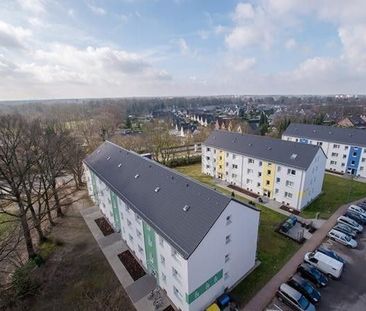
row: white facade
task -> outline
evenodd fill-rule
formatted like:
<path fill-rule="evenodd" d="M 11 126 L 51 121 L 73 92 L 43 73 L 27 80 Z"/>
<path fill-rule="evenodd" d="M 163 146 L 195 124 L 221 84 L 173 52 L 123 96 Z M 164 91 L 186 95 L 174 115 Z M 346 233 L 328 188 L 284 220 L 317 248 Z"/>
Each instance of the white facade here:
<path fill-rule="evenodd" d="M 291 141 L 293 142 L 304 143 L 321 146 L 323 150 L 327 157 L 326 166 L 327 170 L 339 173 L 346 174 L 350 174 L 366 178 L 366 148 L 362 148 L 361 146 L 356 146 L 348 144 L 344 144 L 333 142 L 320 140 L 310 139 L 286 135 L 282 135 L 282 140 Z"/>
<path fill-rule="evenodd" d="M 150 271 L 147 257 L 153 260 L 154 270 L 153 274 L 156 278 L 160 287 L 166 290 L 167 294 L 176 307 L 185 311 L 201 311 L 213 302 L 226 288 L 230 288 L 248 273 L 255 265 L 257 245 L 259 220 L 259 211 L 232 200 L 230 202 L 204 238 L 188 259 L 184 259 L 170 244 L 140 217 L 137 213 L 118 197 L 117 201 L 120 224 L 116 221 L 111 200 L 112 192 L 86 165 L 85 170 L 89 194 L 116 231 L 120 231 L 123 239 L 148 273 Z M 150 246 L 154 253 L 151 258 L 151 253 L 145 249 Z"/>
<path fill-rule="evenodd" d="M 227 150 L 202 145 L 202 173 L 224 180 L 243 189 L 262 196 L 266 196 L 285 205 L 300 211 L 318 196 L 321 192 L 324 176 L 324 172 L 326 159 L 324 153 L 319 149 L 310 166 L 305 170 L 278 163 L 266 161 L 261 159 L 231 152 Z"/>

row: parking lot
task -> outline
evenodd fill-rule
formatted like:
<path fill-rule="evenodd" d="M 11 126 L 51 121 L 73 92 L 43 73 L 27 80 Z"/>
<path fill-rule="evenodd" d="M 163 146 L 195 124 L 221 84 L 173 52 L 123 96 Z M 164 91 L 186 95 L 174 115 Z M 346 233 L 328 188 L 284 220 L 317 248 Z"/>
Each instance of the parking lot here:
<path fill-rule="evenodd" d="M 366 228 L 363 233 L 357 236 L 358 246 L 356 249 L 351 249 L 327 238 L 323 242 L 322 246 L 331 249 L 336 252 L 347 261 L 340 280 L 330 280 L 327 286 L 319 290 L 321 294 L 321 299 L 320 303 L 316 305 L 316 309 L 322 311 L 366 311 Z M 266 310 L 288 311 L 293 310 L 275 297 Z"/>

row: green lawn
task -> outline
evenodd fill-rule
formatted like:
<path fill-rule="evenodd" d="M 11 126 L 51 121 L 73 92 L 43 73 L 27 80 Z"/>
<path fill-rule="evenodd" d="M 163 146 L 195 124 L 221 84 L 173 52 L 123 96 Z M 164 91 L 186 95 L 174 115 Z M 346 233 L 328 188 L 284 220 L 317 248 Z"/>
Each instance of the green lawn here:
<path fill-rule="evenodd" d="M 328 174 L 326 173 L 323 186 L 323 194 L 316 200 L 307 207 L 300 215 L 307 218 L 314 218 L 317 212 L 321 213 L 319 217 L 327 219 L 342 205 L 351 202 L 366 196 L 366 184 L 349 179 L 344 178 Z"/>
<path fill-rule="evenodd" d="M 258 248 L 258 258 L 262 264 L 256 269 L 234 289 L 233 294 L 239 299 L 241 303 L 245 303 L 274 276 L 295 252 L 299 249 L 300 245 L 275 232 L 276 226 L 284 220 L 285 216 L 257 204 L 256 206 L 261 209 Z M 180 172 L 213 187 L 219 191 L 230 195 L 231 192 L 215 185 L 214 181 L 211 177 L 201 174 L 201 164 L 193 165 L 175 168 Z M 236 199 L 247 202 L 248 200 L 240 196 L 236 195 Z"/>

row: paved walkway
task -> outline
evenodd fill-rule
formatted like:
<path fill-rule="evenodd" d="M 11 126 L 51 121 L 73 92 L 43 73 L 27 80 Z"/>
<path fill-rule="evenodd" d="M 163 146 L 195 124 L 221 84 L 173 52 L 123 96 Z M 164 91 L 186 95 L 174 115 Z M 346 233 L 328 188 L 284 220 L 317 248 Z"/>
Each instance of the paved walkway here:
<path fill-rule="evenodd" d="M 157 310 L 153 305 L 153 300 L 149 300 L 148 296 L 153 289 L 157 288 L 156 279 L 147 273 L 135 282 L 132 278 L 118 257 L 118 255 L 124 251 L 129 249 L 126 243 L 122 239 L 121 234 L 117 232 L 105 237 L 95 222 L 94 220 L 103 216 L 97 207 L 94 207 L 83 210 L 80 212 L 95 239 L 118 279 L 128 295 L 137 311 L 141 311 L 162 310 L 172 304 L 166 295 L 161 291 L 163 302 L 162 306 Z"/>
<path fill-rule="evenodd" d="M 297 252 L 277 274 L 256 294 L 242 310 L 253 311 L 260 311 L 264 310 L 269 303 L 270 303 L 281 283 L 286 282 L 296 271 L 298 265 L 302 263 L 305 253 L 312 251 L 320 245 L 328 232 L 335 224 L 338 217 L 344 214 L 344 213 L 347 208 L 351 203 L 349 203 L 340 207 L 313 235 Z M 366 198 L 354 202 L 352 203 L 357 203 L 364 200 Z"/>

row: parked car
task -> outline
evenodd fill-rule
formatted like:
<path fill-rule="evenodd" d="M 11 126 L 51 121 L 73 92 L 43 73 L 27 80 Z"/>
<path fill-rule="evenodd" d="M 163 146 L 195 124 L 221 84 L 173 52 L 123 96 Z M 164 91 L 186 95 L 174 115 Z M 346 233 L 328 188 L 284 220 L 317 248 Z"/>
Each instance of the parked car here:
<path fill-rule="evenodd" d="M 325 287 L 328 283 L 328 279 L 324 274 L 314 267 L 306 263 L 305 263 L 298 265 L 297 271 L 301 276 L 307 279 L 313 283 L 316 287 Z"/>
<path fill-rule="evenodd" d="M 344 233 L 351 236 L 352 238 L 356 238 L 358 232 L 350 227 L 351 226 L 346 225 L 342 223 L 338 223 L 332 228 L 336 230 Z"/>
<path fill-rule="evenodd" d="M 355 205 L 350 205 L 347 210 L 353 212 L 363 215 L 366 217 L 366 212 L 362 207 Z"/>
<path fill-rule="evenodd" d="M 309 264 L 313 266 L 326 275 L 334 279 L 338 279 L 340 278 L 343 271 L 344 264 L 341 262 L 323 253 L 318 251 L 313 251 L 315 252 L 309 252 L 304 255 L 304 261 Z"/>
<path fill-rule="evenodd" d="M 352 219 L 348 217 L 344 216 L 340 216 L 339 218 L 338 216 L 337 222 L 340 223 L 344 224 L 350 227 L 360 233 L 361 232 L 363 231 L 363 226 L 362 226 Z"/>
<path fill-rule="evenodd" d="M 300 276 L 296 274 L 286 283 L 289 285 L 293 288 L 295 289 L 305 296 L 311 303 L 315 304 L 319 302 L 321 297 L 321 296 L 320 292 L 316 289 L 315 289 L 311 283 Z"/>
<path fill-rule="evenodd" d="M 281 229 L 281 231 L 285 232 L 285 233 L 289 231 L 297 222 L 297 220 L 296 216 L 291 216 L 282 224 Z"/>
<path fill-rule="evenodd" d="M 356 248 L 358 245 L 357 241 L 353 239 L 352 238 L 352 237 L 342 232 L 333 229 L 329 231 L 327 235 L 332 239 L 348 247 L 352 248 Z"/>
<path fill-rule="evenodd" d="M 366 216 L 359 214 L 355 212 L 347 211 L 345 214 L 345 216 L 350 218 L 352 219 L 361 225 L 362 225 L 366 224 Z"/>
<path fill-rule="evenodd" d="M 344 265 L 346 262 L 346 260 L 340 256 L 335 252 L 334 251 L 323 247 L 320 247 L 316 250 L 318 251 L 343 263 Z"/>
<path fill-rule="evenodd" d="M 299 311 L 314 311 L 316 310 L 313 304 L 303 295 L 296 290 L 285 283 L 282 283 L 277 293 L 277 295 L 280 301 L 282 301 L 288 305 Z"/>

